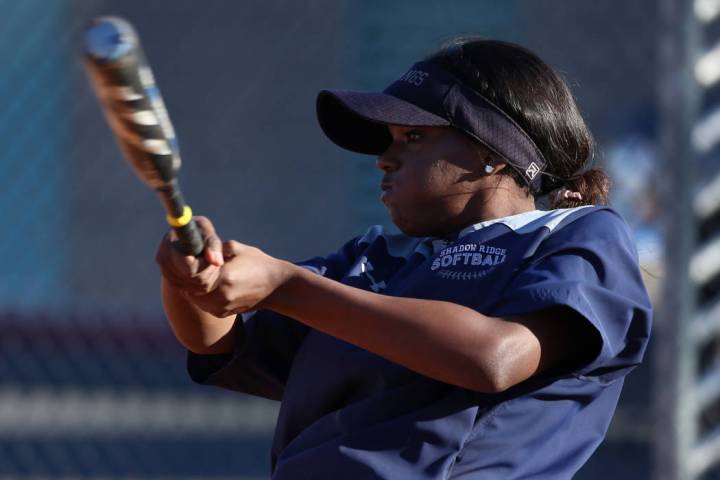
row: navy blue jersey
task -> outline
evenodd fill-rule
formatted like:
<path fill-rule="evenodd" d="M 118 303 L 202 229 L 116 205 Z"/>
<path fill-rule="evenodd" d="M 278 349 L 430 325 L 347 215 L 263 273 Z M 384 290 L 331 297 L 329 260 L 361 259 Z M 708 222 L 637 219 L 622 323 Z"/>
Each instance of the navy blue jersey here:
<path fill-rule="evenodd" d="M 273 478 L 279 480 L 303 478 L 386 479 L 570 479 L 603 439 L 616 405 L 625 375 L 641 361 L 649 337 L 651 309 L 639 272 L 637 255 L 626 223 L 613 211 L 603 207 L 582 207 L 573 209 L 536 211 L 480 223 L 463 230 L 452 240 L 391 235 L 376 226 L 332 255 L 302 263 L 306 268 L 346 284 L 387 295 L 448 301 L 467 306 L 489 316 L 508 317 L 559 308 L 596 331 L 602 344 L 594 356 L 571 368 L 541 374 L 499 394 L 481 393 L 433 380 L 364 350 L 266 310 L 244 315 L 235 327 L 236 347 L 232 355 L 189 355 L 189 373 L 197 381 L 282 400 L 272 451 Z"/>

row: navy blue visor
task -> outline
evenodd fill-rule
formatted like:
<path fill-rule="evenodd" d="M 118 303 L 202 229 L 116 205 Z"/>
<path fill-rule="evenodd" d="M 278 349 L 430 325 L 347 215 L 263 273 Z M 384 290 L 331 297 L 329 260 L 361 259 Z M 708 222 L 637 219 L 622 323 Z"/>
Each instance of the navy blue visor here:
<path fill-rule="evenodd" d="M 524 130 L 502 110 L 480 94 L 462 84 L 459 80 L 439 67 L 426 62 L 419 62 L 381 93 L 337 90 L 324 90 L 319 93 L 316 105 L 318 119 L 321 127 L 327 136 L 341 148 L 360 153 L 378 155 L 385 151 L 392 142 L 392 138 L 387 128 L 388 124 L 404 126 L 450 126 L 464 132 L 491 150 L 519 172 L 532 191 L 540 191 L 541 173 L 545 168 L 546 162 L 536 145 Z"/>

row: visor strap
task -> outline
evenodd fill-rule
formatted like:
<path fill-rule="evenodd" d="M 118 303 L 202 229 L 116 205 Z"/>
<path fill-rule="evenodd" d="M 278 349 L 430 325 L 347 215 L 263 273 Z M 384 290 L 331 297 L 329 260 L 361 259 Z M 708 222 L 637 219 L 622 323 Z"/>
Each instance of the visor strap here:
<path fill-rule="evenodd" d="M 454 127 L 468 134 L 500 156 L 513 168 L 519 172 L 526 183 L 534 191 L 539 191 L 542 179 L 541 173 L 545 168 L 547 162 L 535 144 L 525 131 L 511 118 L 487 99 L 476 92 L 458 83 L 451 90 L 445 98 L 446 117 Z"/>

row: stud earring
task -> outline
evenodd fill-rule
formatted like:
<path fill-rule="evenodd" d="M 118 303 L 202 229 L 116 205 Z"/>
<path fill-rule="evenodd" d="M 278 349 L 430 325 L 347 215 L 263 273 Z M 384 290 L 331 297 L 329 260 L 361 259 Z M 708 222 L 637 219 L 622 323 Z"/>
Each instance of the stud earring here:
<path fill-rule="evenodd" d="M 490 164 L 486 164 L 484 168 L 484 172 L 489 175 L 489 174 L 493 173 L 494 169 L 494 167 Z"/>

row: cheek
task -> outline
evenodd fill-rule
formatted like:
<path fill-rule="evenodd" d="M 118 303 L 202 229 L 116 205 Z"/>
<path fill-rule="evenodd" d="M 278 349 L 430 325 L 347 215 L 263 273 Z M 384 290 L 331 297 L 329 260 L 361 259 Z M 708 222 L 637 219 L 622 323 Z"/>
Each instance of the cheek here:
<path fill-rule="evenodd" d="M 427 190 L 433 188 L 443 177 L 441 162 L 421 159 L 415 159 L 402 168 L 396 175 L 395 179 L 397 183 L 405 189 L 414 191 Z"/>
<path fill-rule="evenodd" d="M 423 173 L 421 182 L 425 192 L 431 195 L 441 197 L 445 196 L 449 193 L 453 193 L 459 184 L 460 176 L 456 168 L 444 161 L 439 160 L 434 162 Z"/>

